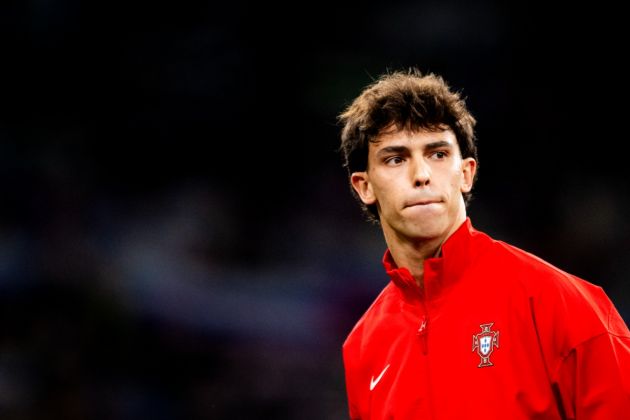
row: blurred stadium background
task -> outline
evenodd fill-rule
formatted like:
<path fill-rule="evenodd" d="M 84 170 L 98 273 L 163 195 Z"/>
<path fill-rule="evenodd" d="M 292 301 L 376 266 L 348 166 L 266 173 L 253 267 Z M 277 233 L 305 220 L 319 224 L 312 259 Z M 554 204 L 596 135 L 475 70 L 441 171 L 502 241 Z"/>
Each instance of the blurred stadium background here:
<path fill-rule="evenodd" d="M 340 347 L 347 332 L 387 281 L 379 261 L 385 248 L 378 229 L 365 223 L 350 194 L 340 162 L 336 116 L 363 87 L 383 71 L 414 66 L 441 74 L 468 98 L 468 105 L 479 121 L 480 175 L 470 213 L 475 227 L 534 253 L 564 269 L 603 286 L 628 323 L 630 319 L 630 233 L 626 146 L 628 139 L 628 69 L 622 58 L 628 31 L 622 14 L 601 2 L 550 8 L 550 3 L 473 1 L 310 2 L 288 6 L 240 1 L 176 3 L 110 1 L 34 0 L 4 2 L 0 8 L 1 51 L 0 182 L 0 416 L 4 419 L 347 419 Z"/>

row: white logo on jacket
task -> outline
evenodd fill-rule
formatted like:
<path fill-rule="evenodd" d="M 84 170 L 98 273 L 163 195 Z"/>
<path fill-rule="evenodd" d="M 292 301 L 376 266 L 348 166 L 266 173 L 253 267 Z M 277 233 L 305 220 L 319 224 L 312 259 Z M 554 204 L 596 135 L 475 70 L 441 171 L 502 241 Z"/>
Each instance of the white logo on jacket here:
<path fill-rule="evenodd" d="M 374 389 L 381 379 L 390 366 L 390 364 L 388 364 L 375 379 L 373 375 L 370 382 L 370 391 L 372 391 Z"/>

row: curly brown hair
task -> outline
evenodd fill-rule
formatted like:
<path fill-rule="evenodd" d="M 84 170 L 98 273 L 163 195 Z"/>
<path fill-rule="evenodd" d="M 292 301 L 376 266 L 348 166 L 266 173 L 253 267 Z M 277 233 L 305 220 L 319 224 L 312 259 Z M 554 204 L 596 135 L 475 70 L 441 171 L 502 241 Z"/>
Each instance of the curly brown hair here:
<path fill-rule="evenodd" d="M 465 102 L 458 92 L 453 92 L 441 76 L 431 73 L 424 75 L 415 67 L 406 72 L 398 71 L 385 74 L 366 87 L 358 97 L 339 115 L 338 120 L 342 126 L 340 151 L 343 155 L 343 166 L 347 169 L 349 177 L 353 172 L 367 171 L 369 142 L 375 141 L 380 134 L 394 126 L 399 130 L 406 129 L 412 131 L 425 130 L 442 131 L 446 125 L 455 133 L 462 158 L 471 157 L 478 161 L 474 128 L 476 121 L 466 107 Z M 366 206 L 361 201 L 355 191 L 351 188 L 352 193 L 361 205 L 369 220 L 378 222 L 378 213 L 375 205 Z M 471 200 L 471 191 L 463 194 L 466 205 Z"/>

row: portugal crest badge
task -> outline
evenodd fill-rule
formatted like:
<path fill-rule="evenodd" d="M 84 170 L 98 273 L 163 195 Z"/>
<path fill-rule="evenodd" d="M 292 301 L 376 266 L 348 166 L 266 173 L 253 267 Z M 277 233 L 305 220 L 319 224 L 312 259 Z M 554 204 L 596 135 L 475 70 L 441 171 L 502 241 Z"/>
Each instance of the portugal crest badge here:
<path fill-rule="evenodd" d="M 493 364 L 490 360 L 490 357 L 493 352 L 495 347 L 499 349 L 499 331 L 492 331 L 491 329 L 494 323 L 480 324 L 480 326 L 482 331 L 480 333 L 473 335 L 472 352 L 476 350 L 481 359 L 480 363 L 478 366 L 479 368 L 493 366 Z"/>

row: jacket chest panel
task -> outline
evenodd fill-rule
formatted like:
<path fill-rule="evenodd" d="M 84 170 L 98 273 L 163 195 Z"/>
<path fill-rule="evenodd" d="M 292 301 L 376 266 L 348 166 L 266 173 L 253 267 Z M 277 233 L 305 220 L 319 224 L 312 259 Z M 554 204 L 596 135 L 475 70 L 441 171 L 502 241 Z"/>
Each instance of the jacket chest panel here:
<path fill-rule="evenodd" d="M 471 410 L 479 410 L 480 400 L 492 406 L 492 412 L 510 414 L 511 418 L 517 418 L 522 412 L 525 419 L 540 415 L 544 418 L 556 418 L 555 402 L 546 376 L 544 363 L 538 349 L 535 326 L 531 319 L 526 296 L 515 296 L 499 287 L 475 300 L 468 297 L 475 296 L 464 288 L 439 301 L 439 305 L 401 305 L 401 311 L 390 322 L 382 324 L 384 332 L 369 360 L 369 412 L 381 414 L 371 418 L 455 418 L 470 416 Z M 433 413 L 439 407 L 440 416 L 436 417 Z"/>

